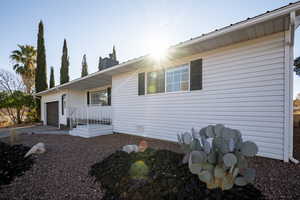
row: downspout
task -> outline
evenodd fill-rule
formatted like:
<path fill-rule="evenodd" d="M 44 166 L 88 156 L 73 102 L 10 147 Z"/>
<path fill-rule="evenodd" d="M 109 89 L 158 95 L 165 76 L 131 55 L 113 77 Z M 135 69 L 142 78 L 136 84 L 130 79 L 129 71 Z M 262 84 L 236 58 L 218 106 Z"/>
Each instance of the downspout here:
<path fill-rule="evenodd" d="M 290 13 L 290 43 L 289 47 L 290 51 L 290 69 L 293 65 L 294 55 L 294 39 L 295 31 L 297 27 L 295 26 L 296 20 L 295 11 L 294 11 Z M 299 163 L 299 161 L 293 157 L 293 115 L 293 104 L 289 106 L 291 110 L 290 113 L 290 128 L 291 128 L 289 136 L 289 159 L 292 163 L 297 164 Z M 293 72 L 291 72 L 290 83 L 290 97 L 292 100 L 293 96 L 292 98 L 293 91 L 292 93 L 293 85 Z M 291 101 L 290 102 L 291 104 Z"/>

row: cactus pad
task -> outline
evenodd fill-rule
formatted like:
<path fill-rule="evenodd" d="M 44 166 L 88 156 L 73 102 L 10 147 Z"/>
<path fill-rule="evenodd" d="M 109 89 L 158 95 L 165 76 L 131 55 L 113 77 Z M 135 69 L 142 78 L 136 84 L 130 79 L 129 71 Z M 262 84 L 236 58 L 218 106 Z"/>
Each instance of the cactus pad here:
<path fill-rule="evenodd" d="M 207 161 L 207 156 L 205 152 L 201 151 L 192 151 L 190 157 L 191 164 L 192 163 L 202 163 Z"/>
<path fill-rule="evenodd" d="M 234 166 L 237 162 L 237 160 L 236 156 L 232 153 L 228 153 L 224 155 L 223 158 L 223 159 L 225 166 L 230 167 Z"/>
<path fill-rule="evenodd" d="M 202 171 L 202 172 L 198 174 L 200 180 L 206 183 L 211 183 L 213 178 L 213 177 L 212 173 L 206 170 L 204 171 Z"/>
<path fill-rule="evenodd" d="M 256 155 L 258 151 L 258 147 L 257 146 L 254 142 L 248 141 L 244 142 L 243 141 L 241 149 L 241 153 L 246 156 L 251 157 Z"/>
<path fill-rule="evenodd" d="M 214 127 L 210 125 L 211 126 L 208 126 L 205 130 L 206 136 L 210 138 L 211 138 L 215 137 L 214 128 Z"/>
<path fill-rule="evenodd" d="M 221 167 L 217 165 L 214 170 L 214 176 L 217 178 L 224 178 L 225 176 L 225 170 Z"/>
<path fill-rule="evenodd" d="M 183 135 L 183 142 L 186 144 L 190 144 L 191 143 L 193 138 L 192 137 L 190 134 L 191 133 L 185 132 Z"/>

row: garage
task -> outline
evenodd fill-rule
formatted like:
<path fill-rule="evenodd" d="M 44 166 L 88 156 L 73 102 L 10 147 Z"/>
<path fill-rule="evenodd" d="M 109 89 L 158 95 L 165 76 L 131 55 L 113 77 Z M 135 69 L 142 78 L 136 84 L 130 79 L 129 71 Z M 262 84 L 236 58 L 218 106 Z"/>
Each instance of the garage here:
<path fill-rule="evenodd" d="M 59 123 L 59 112 L 58 101 L 53 101 L 55 102 L 50 102 L 46 103 L 47 122 L 47 125 L 49 125 L 58 127 Z"/>

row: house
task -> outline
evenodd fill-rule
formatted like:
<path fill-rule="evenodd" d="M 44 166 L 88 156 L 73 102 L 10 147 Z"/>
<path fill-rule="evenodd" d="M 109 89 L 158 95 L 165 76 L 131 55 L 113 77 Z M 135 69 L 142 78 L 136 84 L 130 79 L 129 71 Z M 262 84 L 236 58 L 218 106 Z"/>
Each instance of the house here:
<path fill-rule="evenodd" d="M 117 65 L 35 94 L 41 97 L 41 115 L 44 123 L 61 127 L 67 125 L 71 127 L 70 134 L 79 136 L 88 137 L 116 132 L 143 136 L 173 141 L 177 141 L 177 133 L 184 132 L 194 127 L 199 129 L 210 124 L 222 123 L 229 127 L 241 130 L 245 138 L 256 142 L 259 147 L 259 155 L 286 161 L 293 157 L 293 93 L 293 57 L 294 33 L 299 24 L 300 1 L 237 23 L 172 46 L 167 51 L 167 55 L 158 61 L 147 55 L 124 62 Z"/>

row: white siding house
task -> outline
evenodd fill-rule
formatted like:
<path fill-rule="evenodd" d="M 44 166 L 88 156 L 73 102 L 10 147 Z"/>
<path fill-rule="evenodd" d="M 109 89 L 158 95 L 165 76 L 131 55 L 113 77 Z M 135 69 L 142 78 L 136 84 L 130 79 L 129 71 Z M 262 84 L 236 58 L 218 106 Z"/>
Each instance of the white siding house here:
<path fill-rule="evenodd" d="M 172 141 L 176 141 L 178 133 L 188 131 L 193 127 L 199 129 L 208 125 L 220 123 L 232 128 L 239 129 L 245 138 L 256 142 L 259 147 L 259 155 L 287 161 L 293 157 L 293 121 L 292 117 L 293 63 L 294 32 L 299 24 L 300 3 L 295 3 L 212 32 L 171 47 L 167 51 L 167 55 L 158 61 L 148 55 L 137 58 L 69 82 L 36 94 L 41 97 L 42 120 L 47 124 L 55 124 L 55 117 L 58 117 L 58 126 L 67 125 L 71 128 L 70 134 L 87 137 L 118 132 Z M 53 101 L 57 101 L 58 114 L 47 106 Z M 51 119 L 47 119 L 48 114 Z"/>
<path fill-rule="evenodd" d="M 211 124 L 221 123 L 233 128 L 239 129 L 247 139 L 256 141 L 259 147 L 261 155 L 274 158 L 283 159 L 284 113 L 284 32 L 273 35 L 200 54 L 182 59 L 171 64 L 170 67 L 187 63 L 198 58 L 203 58 L 203 86 L 202 90 L 153 94 L 138 96 L 138 72 L 154 70 L 142 68 L 134 72 L 123 73 L 112 77 L 112 99 L 114 122 L 114 131 L 168 140 L 177 141 L 177 134 L 193 128 L 201 128 Z"/>

